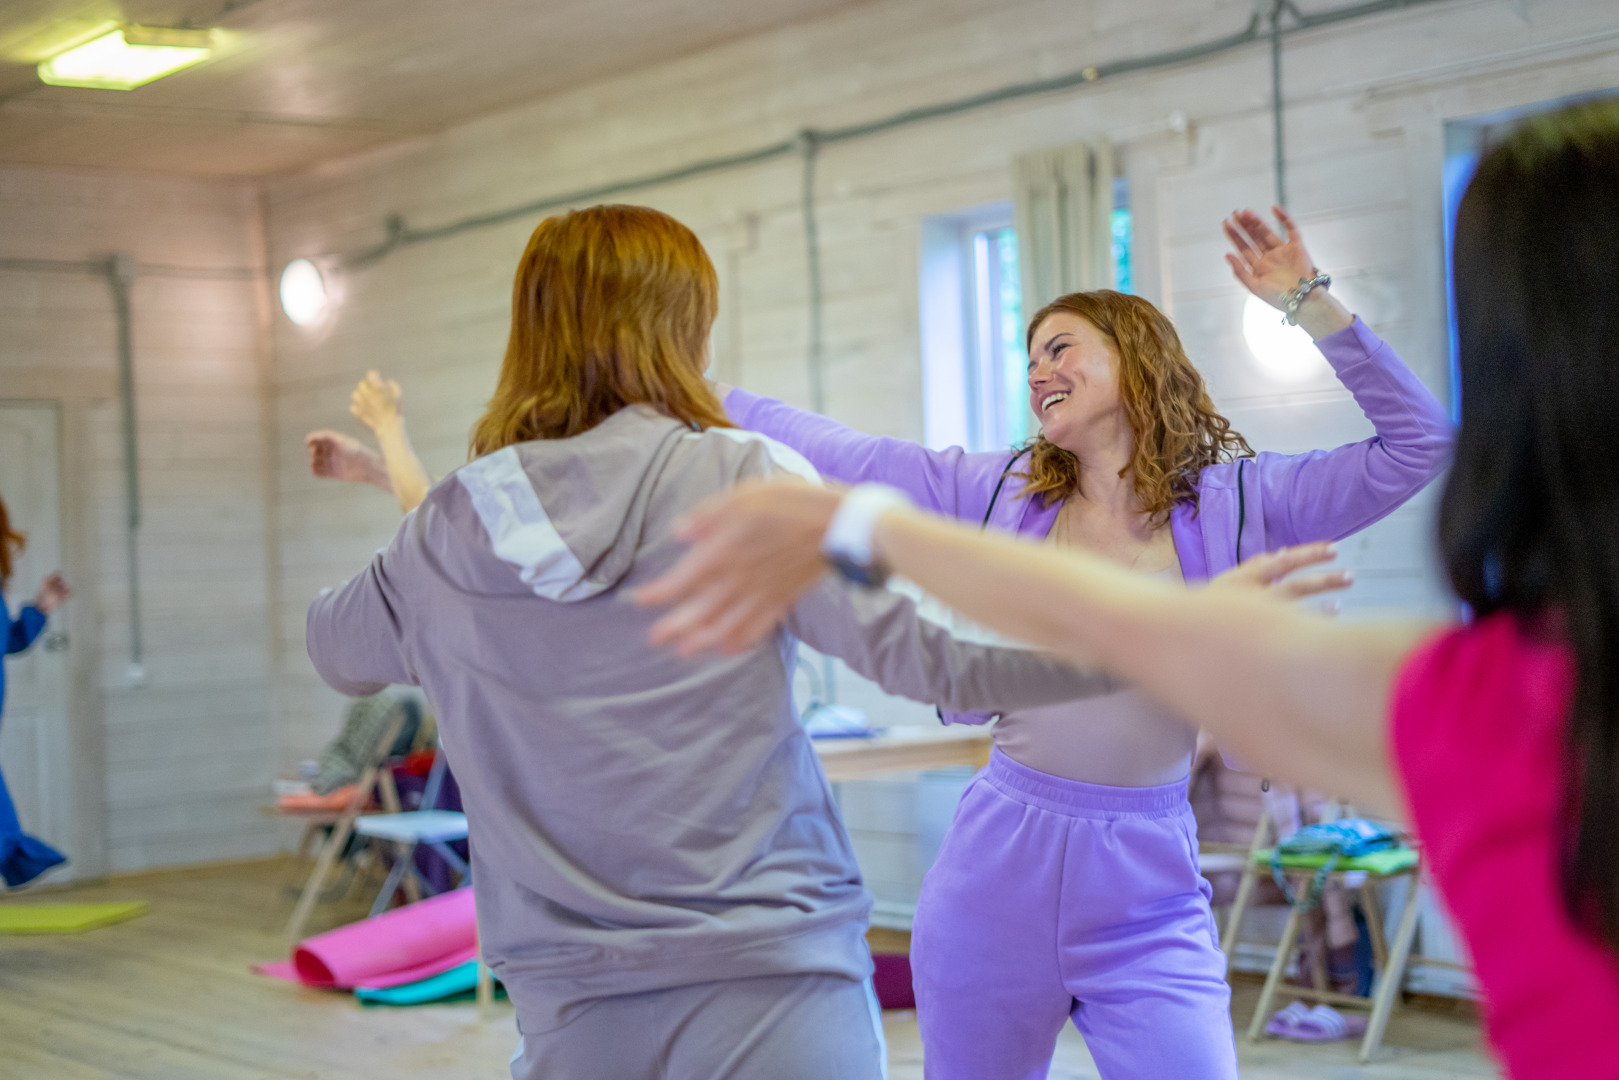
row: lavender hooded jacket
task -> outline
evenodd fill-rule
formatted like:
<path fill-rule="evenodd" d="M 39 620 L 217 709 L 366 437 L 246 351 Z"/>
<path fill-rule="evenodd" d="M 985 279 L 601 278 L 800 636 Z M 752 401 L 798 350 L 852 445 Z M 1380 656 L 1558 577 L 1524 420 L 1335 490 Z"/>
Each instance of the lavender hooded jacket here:
<path fill-rule="evenodd" d="M 1172 510 L 1170 524 L 1182 572 L 1188 582 L 1204 581 L 1233 567 L 1243 557 L 1299 543 L 1341 539 L 1383 518 L 1426 486 L 1447 465 L 1455 430 L 1442 405 L 1387 344 L 1357 318 L 1351 326 L 1318 341 L 1318 346 L 1375 429 L 1373 437 L 1333 449 L 1291 455 L 1263 452 L 1253 459 L 1209 466 L 1197 477 L 1195 497 Z M 1024 495 L 1025 479 L 1007 471 L 1012 452 L 968 453 L 957 447 L 937 452 L 908 441 L 859 433 L 824 417 L 737 389 L 724 402 L 733 423 L 770 436 L 801 452 L 826 478 L 847 483 L 878 481 L 901 489 L 923 508 L 1029 537 L 1046 537 L 1061 505 Z M 943 712 L 946 723 L 984 723 L 994 714 Z"/>

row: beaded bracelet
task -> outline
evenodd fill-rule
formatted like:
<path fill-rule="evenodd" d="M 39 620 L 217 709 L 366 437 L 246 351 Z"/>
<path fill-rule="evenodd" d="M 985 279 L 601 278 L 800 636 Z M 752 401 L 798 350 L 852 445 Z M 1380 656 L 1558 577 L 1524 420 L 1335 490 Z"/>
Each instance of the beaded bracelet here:
<path fill-rule="evenodd" d="M 1331 276 L 1317 269 L 1312 267 L 1313 276 L 1307 278 L 1301 277 L 1297 287 L 1283 294 L 1281 298 L 1284 310 L 1283 322 L 1287 325 L 1296 326 L 1298 310 L 1306 296 L 1317 287 L 1331 286 Z"/>

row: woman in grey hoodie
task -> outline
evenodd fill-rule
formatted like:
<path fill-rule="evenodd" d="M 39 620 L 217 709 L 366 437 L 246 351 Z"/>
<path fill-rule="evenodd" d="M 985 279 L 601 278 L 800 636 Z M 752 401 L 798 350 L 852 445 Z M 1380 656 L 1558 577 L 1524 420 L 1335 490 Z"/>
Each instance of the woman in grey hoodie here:
<path fill-rule="evenodd" d="M 470 820 L 480 933 L 487 959 L 513 998 L 523 1038 L 511 1067 L 516 1080 L 878 1078 L 885 1069 L 864 933 L 871 903 L 814 752 L 794 715 L 789 688 L 797 639 L 841 659 L 888 690 L 957 710 L 1045 705 L 1111 689 L 1101 680 L 1022 648 L 956 638 L 896 592 L 857 589 L 829 576 L 799 602 L 781 629 L 740 655 L 690 661 L 648 645 L 652 614 L 620 595 L 668 571 L 682 552 L 675 522 L 698 502 L 742 479 L 816 474 L 802 457 L 765 437 L 733 428 L 702 376 L 717 299 L 716 273 L 695 235 L 670 217 L 642 207 L 601 206 L 548 219 L 535 230 L 516 272 L 511 335 L 495 395 L 472 433 L 472 461 L 433 487 L 387 548 L 349 582 L 322 595 L 308 611 L 307 651 L 324 680 L 345 694 L 366 695 L 392 683 L 422 686 L 433 703 Z"/>

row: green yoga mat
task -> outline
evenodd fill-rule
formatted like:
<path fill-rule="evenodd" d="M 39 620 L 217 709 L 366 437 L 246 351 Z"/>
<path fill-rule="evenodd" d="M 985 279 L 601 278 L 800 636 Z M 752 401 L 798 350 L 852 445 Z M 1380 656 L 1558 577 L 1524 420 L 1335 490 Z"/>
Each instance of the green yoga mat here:
<path fill-rule="evenodd" d="M 144 901 L 100 903 L 0 903 L 0 934 L 57 934 L 78 933 L 141 916 L 149 911 L 149 904 Z"/>
<path fill-rule="evenodd" d="M 1391 874 L 1410 868 L 1418 862 L 1418 852 L 1411 848 L 1398 848 L 1373 852 L 1353 858 L 1340 858 L 1333 868 L 1334 872 L 1363 871 L 1375 874 Z M 1283 869 L 1316 869 L 1324 866 L 1331 856 L 1327 853 L 1283 856 L 1281 863 Z M 1255 861 L 1267 867 L 1271 864 L 1272 849 L 1265 849 L 1254 853 Z"/>
<path fill-rule="evenodd" d="M 460 1000 L 475 994 L 477 979 L 477 961 L 470 961 L 425 979 L 385 989 L 357 988 L 354 995 L 362 1004 L 393 1005 L 413 1005 Z M 494 985 L 498 997 L 503 995 L 503 989 L 498 982 Z"/>

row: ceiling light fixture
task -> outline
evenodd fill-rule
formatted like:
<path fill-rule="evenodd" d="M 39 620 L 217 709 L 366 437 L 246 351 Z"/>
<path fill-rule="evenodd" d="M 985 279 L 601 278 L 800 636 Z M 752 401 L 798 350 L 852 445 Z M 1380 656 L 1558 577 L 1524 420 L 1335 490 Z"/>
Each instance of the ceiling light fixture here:
<path fill-rule="evenodd" d="M 130 90 L 201 62 L 209 57 L 213 48 L 213 31 L 125 27 L 100 36 L 57 55 L 39 64 L 38 73 L 41 80 L 50 85 Z"/>
<path fill-rule="evenodd" d="M 315 326 L 323 321 L 329 310 L 331 301 L 325 276 L 310 259 L 298 258 L 288 263 L 282 273 L 279 286 L 279 295 L 284 312 L 293 323 L 305 327 Z"/>

